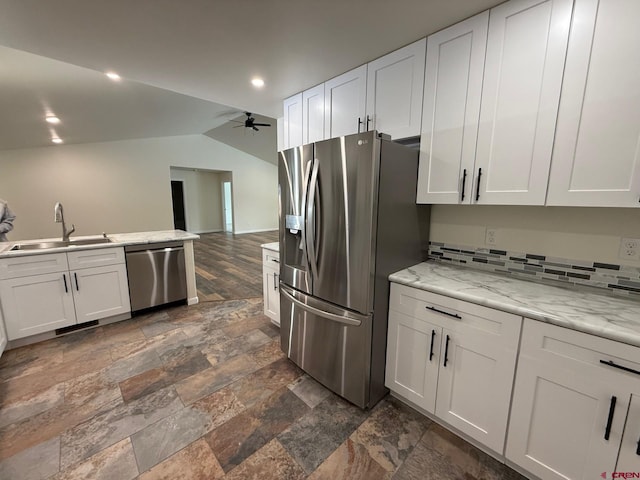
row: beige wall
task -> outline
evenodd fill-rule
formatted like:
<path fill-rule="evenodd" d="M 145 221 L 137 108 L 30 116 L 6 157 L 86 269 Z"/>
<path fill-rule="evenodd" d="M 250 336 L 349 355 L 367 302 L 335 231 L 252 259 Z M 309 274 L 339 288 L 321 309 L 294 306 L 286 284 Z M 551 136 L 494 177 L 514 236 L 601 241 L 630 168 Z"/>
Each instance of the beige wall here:
<path fill-rule="evenodd" d="M 640 238 L 640 209 L 608 208 L 487 206 L 433 205 L 431 219 L 430 240 L 460 245 L 479 247 L 488 247 L 527 253 L 533 253 L 571 259 L 594 260 L 613 263 L 640 266 L 640 262 L 619 259 L 618 255 L 621 238 Z M 485 233 L 487 227 L 497 228 L 497 241 L 494 247 L 485 244 Z"/>
<path fill-rule="evenodd" d="M 188 169 L 172 167 L 170 171 L 171 180 L 179 180 L 183 182 L 186 224 L 188 232 L 199 233 L 222 231 L 222 207 L 221 196 L 220 173 L 194 169 Z"/>
<path fill-rule="evenodd" d="M 60 235 L 61 227 L 53 221 L 53 206 L 58 201 L 63 203 L 67 222 L 76 224 L 76 235 L 90 235 L 105 232 L 128 232 L 173 229 L 170 183 L 170 166 L 232 171 L 234 183 L 234 213 L 236 233 L 277 229 L 277 167 L 202 135 L 181 136 L 99 143 L 55 146 L 33 149 L 8 150 L 0 152 L 0 198 L 6 199 L 17 215 L 14 231 L 9 234 L 9 240 L 55 237 Z"/>

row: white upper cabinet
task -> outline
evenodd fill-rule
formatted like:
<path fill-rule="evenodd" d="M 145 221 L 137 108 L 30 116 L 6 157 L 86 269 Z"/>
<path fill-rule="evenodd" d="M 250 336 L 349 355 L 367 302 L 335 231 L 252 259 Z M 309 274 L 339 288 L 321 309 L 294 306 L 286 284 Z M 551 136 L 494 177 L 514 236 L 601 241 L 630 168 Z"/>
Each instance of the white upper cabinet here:
<path fill-rule="evenodd" d="M 333 138 L 365 131 L 366 86 L 367 66 L 364 65 L 325 82 L 325 138 Z"/>
<path fill-rule="evenodd" d="M 426 66 L 418 184 L 417 203 L 470 203 L 476 146 L 489 13 L 487 11 L 428 37 L 427 42 Z"/>
<path fill-rule="evenodd" d="M 476 191 L 473 202 L 486 204 L 544 205 L 549 171 L 572 9 L 572 0 L 512 0 L 490 10 L 489 26 L 474 177 Z"/>
<path fill-rule="evenodd" d="M 324 132 L 325 85 L 322 84 L 302 92 L 302 122 L 303 144 L 311 143 L 325 139 Z"/>
<path fill-rule="evenodd" d="M 302 92 L 286 99 L 283 103 L 284 110 L 283 133 L 283 149 L 286 149 L 301 145 L 303 144 L 303 140 L 302 117 L 303 113 L 302 104 Z"/>
<path fill-rule="evenodd" d="M 639 207 L 640 192 L 640 56 L 637 49 L 640 44 L 640 30 L 637 25 L 640 14 L 640 3 L 636 0 L 576 0 L 574 21 L 569 42 L 547 200 L 547 205 Z"/>
<path fill-rule="evenodd" d="M 426 39 L 422 39 L 371 62 L 367 66 L 366 119 L 365 131 L 374 129 L 389 135 L 394 139 L 416 136 L 420 134 L 421 116 L 424 74 Z"/>

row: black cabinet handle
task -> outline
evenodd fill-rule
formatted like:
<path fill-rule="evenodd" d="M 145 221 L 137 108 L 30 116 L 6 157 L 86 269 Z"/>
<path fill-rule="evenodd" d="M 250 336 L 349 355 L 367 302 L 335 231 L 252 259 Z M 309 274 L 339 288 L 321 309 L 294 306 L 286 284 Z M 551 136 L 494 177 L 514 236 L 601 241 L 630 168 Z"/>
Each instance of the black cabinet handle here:
<path fill-rule="evenodd" d="M 372 120 L 371 119 L 369 115 L 367 115 L 366 118 L 366 131 L 369 131 L 369 125 Z"/>
<path fill-rule="evenodd" d="M 357 121 L 358 119 L 357 133 L 360 133 L 360 126 L 364 123 L 360 117 L 358 117 Z"/>
<path fill-rule="evenodd" d="M 432 330 L 430 346 L 429 362 L 430 360 L 431 362 L 434 354 L 433 349 L 434 345 L 434 341 L 436 334 L 435 330 Z"/>
<path fill-rule="evenodd" d="M 479 168 L 477 180 L 476 197 L 476 203 L 479 199 L 480 195 L 480 184 L 481 180 L 482 170 L 483 169 Z"/>
<path fill-rule="evenodd" d="M 274 291 L 277 291 L 277 278 L 276 280 L 277 275 L 274 271 L 273 275 L 274 285 Z"/>
<path fill-rule="evenodd" d="M 615 408 L 617 400 L 616 396 L 612 396 L 611 399 L 609 412 L 605 431 L 604 438 L 605 440 L 609 440 L 612 424 L 613 419 L 615 411 Z"/>
<path fill-rule="evenodd" d="M 79 291 L 78 279 L 77 274 L 75 271 L 74 273 L 75 282 L 76 286 L 76 290 Z"/>
<path fill-rule="evenodd" d="M 279 260 L 275 259 L 272 259 L 272 261 L 279 264 Z"/>
<path fill-rule="evenodd" d="M 462 186 L 461 191 L 461 201 L 464 201 L 465 195 L 465 187 L 466 183 L 467 171 L 468 170 L 464 169 L 463 170 Z"/>
<path fill-rule="evenodd" d="M 448 358 L 448 351 L 450 338 L 449 335 L 446 335 L 445 351 L 444 356 L 444 360 L 443 367 L 445 367 L 447 366 Z"/>
<path fill-rule="evenodd" d="M 63 274 L 64 285 L 65 289 L 65 293 L 68 293 L 68 288 L 66 278 L 66 274 Z"/>
<path fill-rule="evenodd" d="M 427 306 L 425 308 L 436 312 L 442 314 L 461 320 L 462 318 L 461 316 L 457 314 L 453 314 L 445 311 L 440 310 L 434 307 Z"/>
<path fill-rule="evenodd" d="M 640 456 L 640 439 L 639 439 L 637 444 L 636 455 Z"/>
<path fill-rule="evenodd" d="M 638 375 L 640 375 L 640 371 L 627 367 L 616 364 L 612 361 L 610 361 L 600 360 L 600 363 L 628 372 Z"/>

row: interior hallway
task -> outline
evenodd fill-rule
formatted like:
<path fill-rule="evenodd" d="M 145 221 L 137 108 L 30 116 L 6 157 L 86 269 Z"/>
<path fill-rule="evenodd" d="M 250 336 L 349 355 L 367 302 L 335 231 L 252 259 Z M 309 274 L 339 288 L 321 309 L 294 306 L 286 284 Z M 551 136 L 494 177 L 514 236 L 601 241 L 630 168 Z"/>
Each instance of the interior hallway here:
<path fill-rule="evenodd" d="M 202 302 L 194 306 L 180 306 L 6 352 L 0 360 L 0 479 L 103 479 L 107 480 L 196 479 L 381 479 L 496 480 L 522 477 L 389 396 L 370 411 L 361 411 L 320 386 L 284 357 L 279 347 L 279 332 L 262 313 L 260 244 L 274 240 L 275 233 L 249 235 L 211 234 L 196 243 L 197 283 Z"/>

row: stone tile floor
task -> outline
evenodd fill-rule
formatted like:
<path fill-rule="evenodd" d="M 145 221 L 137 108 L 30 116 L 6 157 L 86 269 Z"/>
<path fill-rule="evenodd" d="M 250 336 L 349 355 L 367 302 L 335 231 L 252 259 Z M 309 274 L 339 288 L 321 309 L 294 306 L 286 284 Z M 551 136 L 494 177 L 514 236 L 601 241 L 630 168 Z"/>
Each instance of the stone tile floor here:
<path fill-rule="evenodd" d="M 278 331 L 262 313 L 262 299 L 252 298 L 177 307 L 6 352 L 0 360 L 0 480 L 62 479 L 149 480 L 167 479 L 388 479 L 514 479 L 522 477 L 389 396 L 370 411 L 362 411 L 320 386 L 284 357 L 279 347 Z"/>

